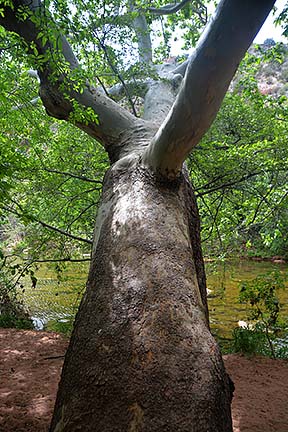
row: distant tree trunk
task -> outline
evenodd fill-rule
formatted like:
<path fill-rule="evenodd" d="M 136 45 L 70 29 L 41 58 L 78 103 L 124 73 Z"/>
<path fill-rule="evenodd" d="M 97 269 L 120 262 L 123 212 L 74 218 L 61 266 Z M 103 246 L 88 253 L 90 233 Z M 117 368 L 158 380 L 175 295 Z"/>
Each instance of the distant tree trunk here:
<path fill-rule="evenodd" d="M 95 232 L 94 247 L 87 288 L 77 318 L 71 342 L 66 357 L 53 420 L 50 431 L 56 432 L 91 431 L 96 432 L 135 431 L 148 432 L 159 431 L 232 432 L 230 406 L 232 394 L 229 382 L 218 347 L 209 330 L 205 279 L 199 233 L 199 217 L 191 186 L 184 174 L 172 182 L 157 178 L 139 164 L 139 157 L 129 156 L 114 164 L 105 177 L 102 203 L 99 209 Z"/>

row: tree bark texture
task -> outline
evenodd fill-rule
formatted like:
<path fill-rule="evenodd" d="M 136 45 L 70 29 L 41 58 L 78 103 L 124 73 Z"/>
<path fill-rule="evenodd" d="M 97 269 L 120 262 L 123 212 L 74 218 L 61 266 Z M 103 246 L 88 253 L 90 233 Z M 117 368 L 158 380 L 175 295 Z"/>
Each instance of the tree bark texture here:
<path fill-rule="evenodd" d="M 130 155 L 114 164 L 106 175 L 102 203 L 99 209 L 94 238 L 94 248 L 87 288 L 77 318 L 71 342 L 66 357 L 50 432 L 98 431 L 105 432 L 152 432 L 157 431 L 192 432 L 232 432 L 230 407 L 231 391 L 229 379 L 226 374 L 218 347 L 209 330 L 207 311 L 205 279 L 199 237 L 199 218 L 190 183 L 184 173 L 173 183 L 156 177 L 139 164 L 139 156 Z"/>
<path fill-rule="evenodd" d="M 230 405 L 231 401 L 231 383 L 225 371 L 218 347 L 209 330 L 205 277 L 200 242 L 199 218 L 193 192 L 183 168 L 185 158 L 207 130 L 215 117 L 238 65 L 276 0 L 221 0 L 214 18 L 204 33 L 193 56 L 182 66 L 154 68 L 161 80 L 150 79 L 141 85 L 145 90 L 144 119 L 137 119 L 87 82 L 82 93 L 70 89 L 69 75 L 57 74 L 57 81 L 50 78 L 57 69 L 50 55 L 37 71 L 40 81 L 40 96 L 48 114 L 69 121 L 73 108 L 71 98 L 84 109 L 91 108 L 99 120 L 77 121 L 76 125 L 104 145 L 112 165 L 105 178 L 102 203 L 98 211 L 87 289 L 80 307 L 65 361 L 50 432 L 165 432 L 232 432 Z M 44 3 L 39 0 L 14 0 L 12 5 L 4 6 L 0 22 L 7 30 L 15 32 L 25 40 L 28 54 L 35 46 L 39 55 L 49 54 L 54 44 L 49 40 L 44 44 L 39 32 L 46 32 L 47 16 Z M 133 28 L 144 30 L 137 34 L 140 52 L 151 62 L 151 51 L 146 22 L 140 11 Z M 67 41 L 55 27 L 54 40 L 61 37 L 62 47 L 58 54 L 65 59 L 71 71 L 81 69 Z M 23 22 L 16 12 L 23 6 L 29 7 L 33 16 L 41 17 L 40 23 L 29 17 Z M 64 84 L 69 97 L 61 91 Z"/>

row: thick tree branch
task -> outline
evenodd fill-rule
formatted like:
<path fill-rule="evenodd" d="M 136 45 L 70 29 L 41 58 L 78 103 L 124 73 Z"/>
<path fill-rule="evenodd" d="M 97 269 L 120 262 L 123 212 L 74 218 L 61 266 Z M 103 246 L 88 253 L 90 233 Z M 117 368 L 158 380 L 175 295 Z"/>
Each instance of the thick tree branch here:
<path fill-rule="evenodd" d="M 169 4 L 162 7 L 156 8 L 158 7 L 148 7 L 147 10 L 151 13 L 155 15 L 166 15 L 173 14 L 177 12 L 183 8 L 187 3 L 191 2 L 191 0 L 182 0 L 182 2 L 174 4 Z"/>
<path fill-rule="evenodd" d="M 151 81 L 148 90 L 145 95 L 144 102 L 144 110 L 143 119 L 151 121 L 158 125 L 160 125 L 167 115 L 175 99 L 175 92 L 171 83 L 163 81 Z"/>
<path fill-rule="evenodd" d="M 135 127 L 137 120 L 126 110 L 118 105 L 99 91 L 84 83 L 82 93 L 75 89 L 69 72 L 64 69 L 68 66 L 72 75 L 75 70 L 81 74 L 81 69 L 66 39 L 55 29 L 52 41 L 51 38 L 46 41 L 41 37 L 41 33 L 47 37 L 51 35 L 54 24 L 48 16 L 49 12 L 44 7 L 40 0 L 13 0 L 14 9 L 4 6 L 4 16 L 0 15 L 0 24 L 9 31 L 15 32 L 23 39 L 27 52 L 34 55 L 36 49 L 37 57 L 42 60 L 38 65 L 38 73 L 40 80 L 40 96 L 48 114 L 59 119 L 70 120 L 74 109 L 73 100 L 77 102 L 84 110 L 90 108 L 98 117 L 98 123 L 94 117 L 90 120 L 88 115 L 84 121 L 76 117 L 73 121 L 80 128 L 90 135 L 98 140 L 108 148 L 110 144 L 115 145 L 119 140 L 119 136 L 129 129 Z M 19 19 L 19 10 L 24 6 L 29 9 L 31 16 L 23 20 Z M 47 33 L 47 20 L 49 20 L 49 33 Z"/>
<path fill-rule="evenodd" d="M 152 62 L 152 44 L 149 30 L 146 18 L 142 11 L 137 8 L 134 3 L 134 0 L 129 0 L 128 3 L 130 12 L 136 12 L 136 16 L 133 20 L 133 28 L 135 32 L 137 38 L 138 46 L 139 59 L 140 63 L 146 63 L 148 64 Z"/>
<path fill-rule="evenodd" d="M 162 7 L 156 8 L 158 7 L 148 7 L 146 10 L 150 12 L 152 14 L 157 16 L 170 15 L 176 13 L 180 10 L 184 8 L 187 4 L 191 2 L 191 0 L 182 0 L 181 2 L 174 4 L 176 3 L 166 5 Z M 200 2 L 195 6 L 192 4 L 191 8 L 193 13 L 197 14 L 199 18 L 204 26 L 207 22 L 207 9 L 204 4 Z"/>
<path fill-rule="evenodd" d="M 175 74 L 182 75 L 180 76 L 184 77 L 188 66 L 190 61 L 192 57 L 192 55 L 191 54 L 186 60 L 179 64 L 174 68 L 173 73 Z"/>
<path fill-rule="evenodd" d="M 143 164 L 161 175 L 172 179 L 178 176 L 181 171 L 182 165 L 192 148 L 197 145 L 204 134 L 208 129 L 216 116 L 226 92 L 239 64 L 273 6 L 276 0 L 221 0 L 213 19 L 201 38 L 195 51 L 191 58 L 178 96 L 166 119 L 143 156 Z"/>

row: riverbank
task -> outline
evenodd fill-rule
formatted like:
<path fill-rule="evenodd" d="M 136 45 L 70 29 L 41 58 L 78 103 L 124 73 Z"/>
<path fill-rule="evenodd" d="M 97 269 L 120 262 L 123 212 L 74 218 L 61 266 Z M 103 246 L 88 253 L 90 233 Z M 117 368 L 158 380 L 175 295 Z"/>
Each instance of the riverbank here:
<path fill-rule="evenodd" d="M 0 329 L 0 431 L 5 432 L 47 432 L 54 404 L 64 356 L 69 340 L 58 333 L 17 330 L 13 329 Z M 237 355 L 229 355 L 224 357 L 226 367 L 235 384 L 235 390 L 232 408 L 234 432 L 288 432 L 288 395 L 287 391 L 288 381 L 288 362 L 283 360 L 274 360 L 266 358 L 248 358 Z"/>
<path fill-rule="evenodd" d="M 268 262 L 276 264 L 286 264 L 288 263 L 287 259 L 283 256 L 268 256 L 270 257 L 263 256 L 252 256 L 240 255 L 239 257 L 231 256 L 227 258 L 225 258 L 225 262 L 232 262 L 239 259 L 245 262 L 245 261 L 264 262 Z M 204 256 L 204 262 L 206 263 L 210 263 L 219 262 L 219 258 L 215 258 Z"/>

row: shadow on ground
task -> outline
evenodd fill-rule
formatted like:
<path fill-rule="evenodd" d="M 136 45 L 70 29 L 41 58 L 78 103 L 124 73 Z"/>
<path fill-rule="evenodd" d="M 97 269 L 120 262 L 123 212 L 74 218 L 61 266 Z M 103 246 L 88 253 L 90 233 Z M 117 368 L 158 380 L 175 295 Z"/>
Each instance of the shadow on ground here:
<path fill-rule="evenodd" d="M 46 357 L 54 357 L 64 355 L 68 341 L 55 333 L 28 331 L 22 331 L 11 329 L 0 329 L 0 431 L 5 432 L 47 432 L 49 425 L 63 362 L 63 358 L 46 359 Z"/>
<path fill-rule="evenodd" d="M 12 329 L 0 329 L 0 432 L 47 432 L 51 418 L 63 361 L 63 357 L 69 341 L 62 336 L 55 333 L 18 330 Z M 224 357 L 226 367 L 236 386 L 232 407 L 234 432 L 288 432 L 288 362 L 283 360 L 273 360 L 265 358 L 254 358 L 250 359 L 237 355 L 230 355 Z"/>

